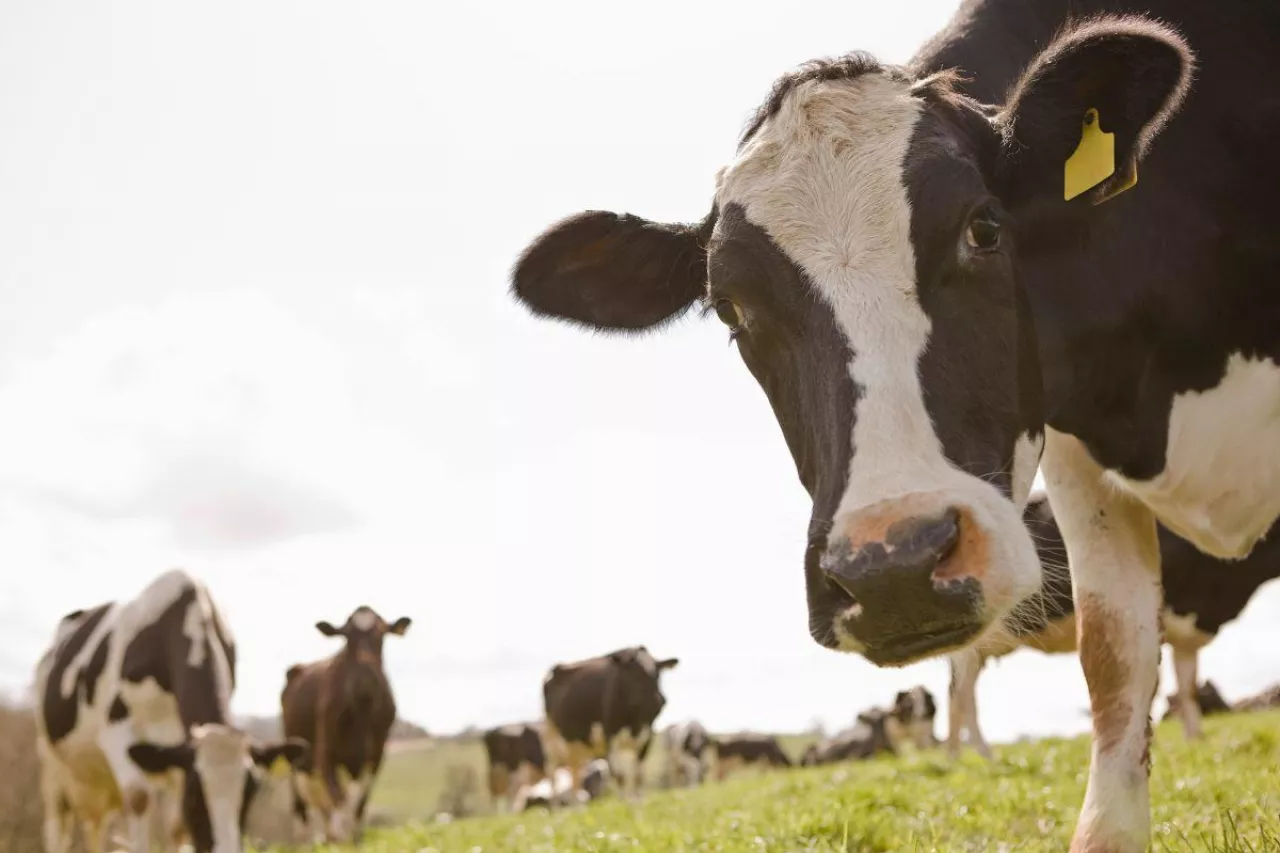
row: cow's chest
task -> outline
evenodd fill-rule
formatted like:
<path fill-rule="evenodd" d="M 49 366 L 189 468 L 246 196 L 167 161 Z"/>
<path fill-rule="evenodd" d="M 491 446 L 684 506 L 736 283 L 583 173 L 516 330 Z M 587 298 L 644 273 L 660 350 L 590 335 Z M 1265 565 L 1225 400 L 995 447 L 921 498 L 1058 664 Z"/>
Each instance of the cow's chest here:
<path fill-rule="evenodd" d="M 1111 471 L 1111 480 L 1149 506 L 1166 527 L 1211 555 L 1224 558 L 1245 556 L 1267 531 L 1280 513 L 1280 366 L 1270 359 L 1251 359 L 1233 354 L 1221 381 L 1212 389 L 1175 395 L 1170 412 L 1164 470 L 1149 480 L 1133 480 Z"/>

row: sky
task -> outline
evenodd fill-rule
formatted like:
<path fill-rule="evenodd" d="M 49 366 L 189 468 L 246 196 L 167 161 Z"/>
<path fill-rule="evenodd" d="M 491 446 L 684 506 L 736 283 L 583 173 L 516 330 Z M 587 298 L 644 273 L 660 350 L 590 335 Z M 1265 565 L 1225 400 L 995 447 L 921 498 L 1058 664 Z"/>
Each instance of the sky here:
<path fill-rule="evenodd" d="M 945 697 L 945 662 L 889 670 L 817 647 L 807 633 L 801 558 L 809 506 L 769 406 L 716 322 L 690 316 L 662 335 L 620 340 L 533 320 L 506 295 L 508 269 L 524 245 L 556 218 L 591 207 L 680 221 L 700 219 L 744 121 L 778 74 L 807 59 L 860 48 L 902 62 L 950 16 L 954 2 L 789 2 L 785 15 L 758 15 L 739 3 L 649 1 L 642 14 L 593 2 L 440 5 L 415 2 L 61 2 L 12 0 L 0 6 L 0 521 L 0 691 L 20 694 L 63 612 L 134 594 L 163 569 L 181 565 L 206 581 L 241 644 L 236 712 L 274 714 L 286 666 L 336 650 L 313 624 L 342 621 L 360 603 L 415 620 L 406 636 L 387 640 L 385 656 L 402 715 L 438 733 L 538 716 L 541 677 L 550 665 L 637 643 L 682 662 L 664 678 L 664 723 L 696 717 L 714 729 L 836 727 L 915 683 Z M 1087 695 L 1077 659 L 1023 651 L 988 666 L 978 689 L 982 725 L 990 740 L 1086 730 Z M 1280 670 L 1280 650 L 1264 631 L 1280 617 L 1280 591 L 1272 586 L 1202 655 L 1202 670 L 1231 698 L 1269 685 Z"/>

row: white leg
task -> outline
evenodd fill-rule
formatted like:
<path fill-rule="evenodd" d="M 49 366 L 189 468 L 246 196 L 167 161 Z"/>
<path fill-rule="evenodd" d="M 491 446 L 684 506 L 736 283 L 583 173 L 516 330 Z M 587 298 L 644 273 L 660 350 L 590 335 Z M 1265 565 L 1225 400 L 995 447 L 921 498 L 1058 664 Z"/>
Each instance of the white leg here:
<path fill-rule="evenodd" d="M 1198 649 L 1177 645 L 1173 645 L 1174 665 L 1176 680 L 1176 691 L 1178 699 L 1178 712 L 1183 724 L 1185 736 L 1189 739 L 1197 739 L 1201 737 L 1201 712 L 1198 700 Z"/>
<path fill-rule="evenodd" d="M 130 721 L 125 720 L 121 722 L 108 724 L 99 737 L 98 743 L 120 789 L 132 849 L 136 851 L 150 851 L 150 832 L 155 798 L 152 784 L 127 754 L 127 750 L 135 741 Z"/>
<path fill-rule="evenodd" d="M 991 758 L 990 750 L 982 736 L 978 723 L 976 701 L 976 683 L 986 658 L 976 650 L 968 649 L 950 656 L 951 678 L 949 689 L 949 726 L 948 751 L 952 758 L 958 757 L 961 750 L 962 735 L 967 731 L 969 741 L 983 758 Z"/>
<path fill-rule="evenodd" d="M 1160 557 L 1154 516 L 1142 503 L 1119 492 L 1102 478 L 1104 473 L 1076 438 L 1048 429 L 1042 468 L 1051 505 L 1066 541 L 1074 588 L 1081 662 L 1089 688 L 1093 722 L 1092 756 L 1085 799 L 1072 843 L 1071 853 L 1145 853 L 1150 840 L 1149 763 L 1151 705 L 1158 682 L 1160 641 L 1159 612 L 1161 606 Z"/>

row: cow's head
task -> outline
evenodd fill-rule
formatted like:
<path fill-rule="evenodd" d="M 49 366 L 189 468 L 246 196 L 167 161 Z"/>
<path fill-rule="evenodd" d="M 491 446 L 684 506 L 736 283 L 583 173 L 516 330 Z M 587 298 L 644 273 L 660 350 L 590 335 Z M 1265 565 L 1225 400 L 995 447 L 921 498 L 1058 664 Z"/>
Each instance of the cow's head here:
<path fill-rule="evenodd" d="M 650 726 L 665 705 L 665 699 L 660 686 L 660 673 L 678 666 L 678 658 L 656 660 L 644 645 L 615 650 L 608 656 L 614 675 L 614 681 L 621 706 L 627 709 L 629 720 L 637 725 Z"/>
<path fill-rule="evenodd" d="M 131 760 L 146 773 L 160 774 L 175 770 L 182 770 L 184 781 L 181 806 L 184 823 L 197 853 L 242 853 L 245 824 L 251 804 L 260 787 L 262 770 L 282 758 L 293 765 L 309 756 L 309 745 L 296 737 L 267 745 L 253 743 L 246 733 L 222 724 L 205 724 L 192 727 L 187 742 L 176 745 L 161 745 L 145 742 L 134 744 L 128 750 Z"/>
<path fill-rule="evenodd" d="M 891 720 L 901 737 L 907 739 L 920 749 L 932 747 L 934 739 L 934 720 L 936 716 L 936 703 L 932 693 L 922 686 L 917 686 L 909 690 L 898 692 L 890 712 Z"/>
<path fill-rule="evenodd" d="M 355 660 L 381 666 L 383 640 L 386 635 L 404 636 L 412 621 L 409 617 L 401 617 L 389 625 L 373 608 L 362 605 L 353 611 L 340 629 L 323 620 L 316 623 L 317 631 L 328 637 L 345 637 L 347 651 Z"/>
<path fill-rule="evenodd" d="M 878 665 L 899 665 L 968 645 L 1039 586 L 1039 564 L 1018 512 L 1033 482 L 1043 437 L 1040 364 L 1025 286 L 1035 262 L 1067 263 L 1105 209 L 1094 205 L 1124 188 L 1156 132 L 1177 107 L 1188 85 L 1192 56 L 1176 33 L 1142 18 L 1106 18 L 1069 28 L 1033 59 L 1002 107 L 982 105 L 960 94 L 957 75 L 937 74 L 919 79 L 860 54 L 807 65 L 780 79 L 748 127 L 733 161 L 719 174 L 711 212 L 697 225 L 668 224 L 592 210 L 554 224 L 525 250 L 513 272 L 513 293 L 536 313 L 602 330 L 634 331 L 657 327 L 699 302 L 727 326 L 744 362 L 768 397 L 813 505 L 805 564 L 811 634 L 825 646 L 861 653 Z M 1064 201 L 1064 165 L 1078 145 L 1091 109 L 1114 142 L 1115 172 L 1083 194 Z"/>

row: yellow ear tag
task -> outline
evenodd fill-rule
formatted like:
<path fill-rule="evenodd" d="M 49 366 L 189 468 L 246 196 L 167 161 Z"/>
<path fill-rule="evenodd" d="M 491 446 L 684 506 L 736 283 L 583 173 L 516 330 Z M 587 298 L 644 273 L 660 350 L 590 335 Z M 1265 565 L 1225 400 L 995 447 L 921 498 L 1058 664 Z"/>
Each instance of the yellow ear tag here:
<path fill-rule="evenodd" d="M 1114 173 L 1115 169 L 1114 144 L 1114 134 L 1101 132 L 1098 111 L 1091 107 L 1084 115 L 1081 140 L 1072 155 L 1066 160 L 1064 170 L 1064 200 L 1069 200 L 1094 187 Z M 1136 183 L 1136 172 L 1133 177 Z"/>

